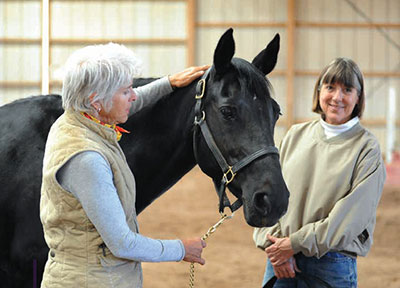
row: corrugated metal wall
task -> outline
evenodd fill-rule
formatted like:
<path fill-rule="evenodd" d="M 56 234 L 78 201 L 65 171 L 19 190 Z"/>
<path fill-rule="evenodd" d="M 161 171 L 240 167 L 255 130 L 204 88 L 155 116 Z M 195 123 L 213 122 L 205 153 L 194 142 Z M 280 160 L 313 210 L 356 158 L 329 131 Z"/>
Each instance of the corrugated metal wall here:
<path fill-rule="evenodd" d="M 234 35 L 236 46 L 236 50 L 235 57 L 242 57 L 250 62 L 272 39 L 279 32 L 281 39 L 281 47 L 278 62 L 274 72 L 269 76 L 274 88 L 274 98 L 278 101 L 281 106 L 283 113 L 286 114 L 286 79 L 284 75 L 287 65 L 287 35 L 286 31 L 287 11 L 287 5 L 286 1 L 276 0 L 265 1 L 259 0 L 252 0 L 244 2 L 239 0 L 226 1 L 220 0 L 202 0 L 197 2 L 198 13 L 197 18 L 196 57 L 197 63 L 208 63 L 212 62 L 214 50 L 221 35 L 230 27 L 234 27 Z M 279 126 L 276 130 L 276 136 L 278 142 L 285 132 L 285 127 Z"/>
<path fill-rule="evenodd" d="M 297 15 L 295 65 L 296 69 L 294 117 L 299 121 L 309 117 L 315 117 L 311 111 L 311 93 L 317 76 L 316 72 L 336 57 L 341 56 L 351 58 L 357 62 L 365 76 L 366 108 L 363 119 L 365 124 L 379 139 L 384 150 L 385 144 L 385 120 L 387 108 L 387 99 L 390 88 L 394 88 L 400 98 L 400 1 L 396 0 L 374 1 L 370 0 L 334 1 L 303 0 L 296 2 L 296 11 Z M 373 25 L 368 21 L 372 21 L 376 25 Z"/>
<path fill-rule="evenodd" d="M 133 50 L 143 61 L 143 77 L 163 75 L 183 69 L 187 66 L 186 45 L 186 1 L 172 1 L 168 0 L 154 1 L 70 1 L 55 0 L 50 2 L 50 68 L 50 93 L 57 93 L 61 92 L 62 67 L 69 55 L 77 49 L 90 44 L 106 43 L 112 41 L 122 43 Z M 41 68 L 41 1 L 0 1 L 1 26 L 0 33 L 0 105 L 22 97 L 40 94 Z"/>
<path fill-rule="evenodd" d="M 388 91 L 391 86 L 400 95 L 400 0 L 394 0 L 246 0 L 189 0 L 95 1 L 51 0 L 50 5 L 50 68 L 50 93 L 60 93 L 61 85 L 62 65 L 72 51 L 89 44 L 113 41 L 123 43 L 136 52 L 143 61 L 143 76 L 160 76 L 180 70 L 191 64 L 211 63 L 214 50 L 220 35 L 229 27 L 235 27 L 236 56 L 250 60 L 279 32 L 281 36 L 281 49 L 277 67 L 270 77 L 275 91 L 275 97 L 280 104 L 284 115 L 278 124 L 276 134 L 277 142 L 291 124 L 316 117 L 310 110 L 313 85 L 319 71 L 334 58 L 340 56 L 350 57 L 358 63 L 366 76 L 367 103 L 364 122 L 378 137 L 382 145 L 385 145 L 385 121 Z M 41 80 L 41 34 L 42 1 L 18 1 L 2 0 L 0 4 L 0 105 L 22 97 L 40 94 Z M 396 122 L 400 126 L 400 115 Z M 400 109 L 400 99 L 396 105 Z"/>
<path fill-rule="evenodd" d="M 0 46 L 0 84 L 0 105 L 21 97 L 40 93 L 40 86 L 39 82 L 41 73 L 40 63 L 41 11 L 41 6 L 39 1 L 2 1 L 0 4 L 0 15 L 1 19 L 0 26 L 0 37 L 2 40 Z"/>
<path fill-rule="evenodd" d="M 143 61 L 143 76 L 159 76 L 175 70 L 183 69 L 186 65 L 185 49 L 184 45 L 186 30 L 185 2 L 181 1 L 73 1 L 52 1 L 51 10 L 51 39 L 53 40 L 51 61 L 53 74 L 62 66 L 71 51 L 90 43 L 121 42 L 136 52 Z M 162 43 L 174 40 L 169 46 Z M 72 45 L 81 42 L 85 45 Z"/>

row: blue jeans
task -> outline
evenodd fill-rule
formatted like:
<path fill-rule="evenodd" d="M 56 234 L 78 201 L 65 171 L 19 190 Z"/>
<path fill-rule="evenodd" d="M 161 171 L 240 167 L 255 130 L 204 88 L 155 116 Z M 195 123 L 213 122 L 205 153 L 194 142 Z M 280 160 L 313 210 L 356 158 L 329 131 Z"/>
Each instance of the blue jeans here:
<path fill-rule="evenodd" d="M 335 288 L 357 288 L 357 264 L 356 259 L 352 258 L 340 253 L 334 252 L 329 252 L 319 259 L 315 257 L 307 257 L 300 253 L 295 255 L 297 267 L 304 273 L 310 275 L 315 276 L 325 281 Z M 281 287 L 287 288 L 291 287 L 295 288 L 304 288 L 308 287 L 303 281 L 289 278 L 284 279 L 278 279 L 273 287 L 283 288 Z M 263 281 L 263 286 L 274 276 L 273 267 L 268 259 Z"/>

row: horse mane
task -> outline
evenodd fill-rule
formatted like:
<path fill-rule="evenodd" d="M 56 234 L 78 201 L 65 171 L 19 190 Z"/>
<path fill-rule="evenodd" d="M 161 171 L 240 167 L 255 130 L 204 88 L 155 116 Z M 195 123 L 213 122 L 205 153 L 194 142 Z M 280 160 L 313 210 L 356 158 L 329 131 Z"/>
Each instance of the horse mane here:
<path fill-rule="evenodd" d="M 232 61 L 239 76 L 240 83 L 248 86 L 251 90 L 256 91 L 257 97 L 264 97 L 265 102 L 271 100 L 271 104 L 275 112 L 280 115 L 281 111 L 279 104 L 272 98 L 271 94 L 274 94 L 274 90 L 271 83 L 265 75 L 258 69 L 253 65 L 246 61 L 240 58 L 233 58 Z"/>

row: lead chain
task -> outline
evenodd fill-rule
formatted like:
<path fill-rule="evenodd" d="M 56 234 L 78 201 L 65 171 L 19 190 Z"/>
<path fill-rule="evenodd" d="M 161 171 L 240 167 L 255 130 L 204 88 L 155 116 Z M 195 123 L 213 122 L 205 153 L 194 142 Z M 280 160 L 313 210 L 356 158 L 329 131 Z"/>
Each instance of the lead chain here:
<path fill-rule="evenodd" d="M 206 233 L 200 238 L 205 241 L 209 236 L 213 234 L 220 225 L 227 219 L 231 219 L 234 215 L 234 213 L 233 213 L 229 216 L 223 213 L 220 213 L 221 217 L 219 221 L 214 225 L 210 227 Z M 195 273 L 194 269 L 194 265 L 193 261 L 190 265 L 189 285 L 189 288 L 194 288 Z"/>

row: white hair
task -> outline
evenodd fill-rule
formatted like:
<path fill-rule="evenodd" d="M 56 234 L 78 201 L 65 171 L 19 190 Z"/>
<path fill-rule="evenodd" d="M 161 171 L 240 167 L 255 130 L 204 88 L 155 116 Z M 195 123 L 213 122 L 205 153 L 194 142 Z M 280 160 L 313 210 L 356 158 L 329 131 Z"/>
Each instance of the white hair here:
<path fill-rule="evenodd" d="M 72 110 L 80 112 L 95 112 L 94 107 L 90 104 L 98 100 L 101 104 L 107 113 L 112 107 L 112 98 L 116 91 L 122 87 L 131 85 L 134 77 L 139 76 L 141 69 L 141 62 L 132 51 L 122 45 L 113 43 L 109 43 L 104 45 L 91 45 L 78 50 L 69 57 L 65 65 L 65 72 L 63 81 L 62 98 L 63 108 L 66 110 Z M 89 96 L 95 93 L 95 95 L 91 101 Z"/>

